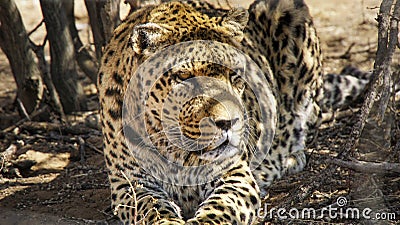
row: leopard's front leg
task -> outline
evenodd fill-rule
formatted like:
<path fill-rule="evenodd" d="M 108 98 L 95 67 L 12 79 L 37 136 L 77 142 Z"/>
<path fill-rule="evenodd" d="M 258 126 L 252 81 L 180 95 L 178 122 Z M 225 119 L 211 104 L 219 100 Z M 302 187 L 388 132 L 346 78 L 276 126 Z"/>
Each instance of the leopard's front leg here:
<path fill-rule="evenodd" d="M 171 201 L 169 201 L 166 193 L 154 183 L 150 182 L 144 182 L 143 178 L 140 183 L 132 181 L 128 181 L 127 177 L 121 172 L 119 174 L 115 173 L 109 175 L 110 179 L 112 195 L 112 208 L 124 225 L 149 224 L 155 224 L 160 225 L 164 224 L 173 225 L 180 225 L 185 223 L 181 218 L 179 207 Z"/>
<path fill-rule="evenodd" d="M 195 224 L 201 225 L 208 224 L 253 224 L 256 218 L 256 211 L 260 208 L 261 202 L 259 195 L 259 189 L 252 174 L 247 162 L 244 161 L 231 169 L 220 179 L 219 184 L 212 193 L 200 206 L 193 219 L 188 220 L 186 224 L 194 225 Z"/>

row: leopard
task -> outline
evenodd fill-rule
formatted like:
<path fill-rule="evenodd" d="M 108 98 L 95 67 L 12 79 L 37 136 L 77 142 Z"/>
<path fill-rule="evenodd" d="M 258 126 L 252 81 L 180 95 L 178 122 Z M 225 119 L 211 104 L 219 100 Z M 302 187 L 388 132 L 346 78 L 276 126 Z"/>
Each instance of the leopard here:
<path fill-rule="evenodd" d="M 112 208 L 122 224 L 257 224 L 257 212 L 261 206 L 261 201 L 267 194 L 268 188 L 274 180 L 303 170 L 307 162 L 305 152 L 308 134 L 314 132 L 320 125 L 324 106 L 336 109 L 347 100 L 361 93 L 367 84 L 352 77 L 335 74 L 324 76 L 322 62 L 323 58 L 317 33 L 307 5 L 303 0 L 255 0 L 248 9 L 240 8 L 225 9 L 203 1 L 194 0 L 175 0 L 153 5 L 147 5 L 132 12 L 115 30 L 112 38 L 104 49 L 98 76 L 98 84 L 101 122 L 104 144 L 104 156 L 110 182 Z"/>

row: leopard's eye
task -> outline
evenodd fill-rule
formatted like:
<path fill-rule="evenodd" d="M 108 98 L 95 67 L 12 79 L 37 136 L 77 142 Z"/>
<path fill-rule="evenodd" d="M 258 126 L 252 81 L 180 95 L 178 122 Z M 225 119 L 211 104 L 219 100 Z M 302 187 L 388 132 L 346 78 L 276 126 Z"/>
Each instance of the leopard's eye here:
<path fill-rule="evenodd" d="M 177 71 L 175 72 L 174 73 L 174 77 L 179 80 L 183 81 L 187 79 L 192 77 L 191 73 L 188 71 Z"/>

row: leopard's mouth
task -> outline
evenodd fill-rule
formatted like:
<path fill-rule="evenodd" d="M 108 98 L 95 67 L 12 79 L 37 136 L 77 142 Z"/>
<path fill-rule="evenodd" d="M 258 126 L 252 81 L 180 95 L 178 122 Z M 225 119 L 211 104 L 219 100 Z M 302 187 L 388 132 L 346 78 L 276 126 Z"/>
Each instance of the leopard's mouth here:
<path fill-rule="evenodd" d="M 201 159 L 211 161 L 222 160 L 228 158 L 229 158 L 235 155 L 239 152 L 239 148 L 237 146 L 233 146 L 230 142 L 229 138 L 225 138 L 227 139 L 224 141 L 218 146 L 212 149 L 206 150 L 197 151 L 196 153 L 199 157 Z"/>

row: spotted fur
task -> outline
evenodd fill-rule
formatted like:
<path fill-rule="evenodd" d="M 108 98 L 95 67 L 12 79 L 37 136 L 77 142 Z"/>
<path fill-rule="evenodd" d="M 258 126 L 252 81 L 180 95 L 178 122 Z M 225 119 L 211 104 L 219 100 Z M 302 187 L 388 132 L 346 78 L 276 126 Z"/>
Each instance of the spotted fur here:
<path fill-rule="evenodd" d="M 365 90 L 365 86 L 370 82 L 372 73 L 363 71 L 354 66 L 349 65 L 342 69 L 339 75 L 337 74 L 326 74 L 324 77 L 324 99 L 323 110 L 328 112 L 349 106 L 353 103 L 357 102 L 363 94 L 359 91 Z"/>
<path fill-rule="evenodd" d="M 317 127 L 321 118 L 320 106 L 324 101 L 324 90 L 330 91 L 342 78 L 322 76 L 322 57 L 317 34 L 307 7 L 303 0 L 257 0 L 247 9 L 222 10 L 201 1 L 171 2 L 142 8 L 133 13 L 115 30 L 114 35 L 105 50 L 101 63 L 98 81 L 104 142 L 104 152 L 111 185 L 112 206 L 124 224 L 140 223 L 151 224 L 253 224 L 256 220 L 256 213 L 270 183 L 285 174 L 298 172 L 304 168 L 306 161 L 304 151 L 307 132 L 312 127 Z M 165 61 L 178 55 L 187 55 L 199 60 L 174 67 L 163 74 L 156 73 L 158 65 L 141 70 L 141 64 L 162 50 L 174 45 L 196 40 L 212 40 L 221 43 L 210 51 L 200 45 L 185 52 L 168 52 L 157 55 L 159 61 Z M 163 103 L 175 101 L 185 95 L 178 87 L 190 89 L 183 81 L 199 77 L 219 80 L 221 88 L 208 89 L 207 96 L 198 96 L 182 104 L 181 108 L 165 108 Z M 209 57 L 237 59 L 237 52 L 231 52 L 227 46 L 235 46 L 251 58 L 243 58 L 245 62 L 254 61 L 261 71 L 249 65 L 246 72 L 255 75 L 247 79 L 258 85 L 252 87 L 230 68 L 200 59 Z M 182 141 L 183 150 L 172 143 L 175 132 L 163 129 L 164 120 L 177 121 L 188 142 L 195 140 L 199 151 L 188 148 L 194 146 Z M 125 137 L 140 137 L 144 128 L 156 149 L 142 154 L 149 154 L 147 161 L 141 161 L 132 154 L 132 148 L 140 153 L 146 146 Z M 163 173 L 170 168 L 163 166 L 159 154 L 181 166 L 200 166 L 189 174 Z M 133 120 L 124 124 L 122 119 L 124 110 L 132 117 L 143 111 L 143 127 L 135 126 Z M 217 179 L 201 182 L 200 178 L 210 173 L 215 174 Z M 133 75 L 137 72 L 149 74 L 144 81 Z M 261 163 L 254 159 L 257 151 L 265 156 Z M 213 98 L 227 95 L 234 96 L 233 100 L 224 97 L 221 103 Z M 193 182 L 197 184 L 189 186 L 179 185 L 183 178 L 183 182 Z M 327 101 L 331 106 L 343 103 L 334 97 L 334 103 Z M 133 105 L 124 106 L 125 94 Z M 211 161 L 216 162 L 214 167 L 202 168 Z M 257 81 L 261 78 L 266 80 L 265 86 Z M 244 136 L 249 137 L 247 142 L 242 141 Z M 263 125 L 262 119 L 269 121 Z M 141 100 L 145 94 L 146 102 Z M 256 98 L 261 92 L 263 97 Z M 330 84 L 324 88 L 324 82 Z"/>

